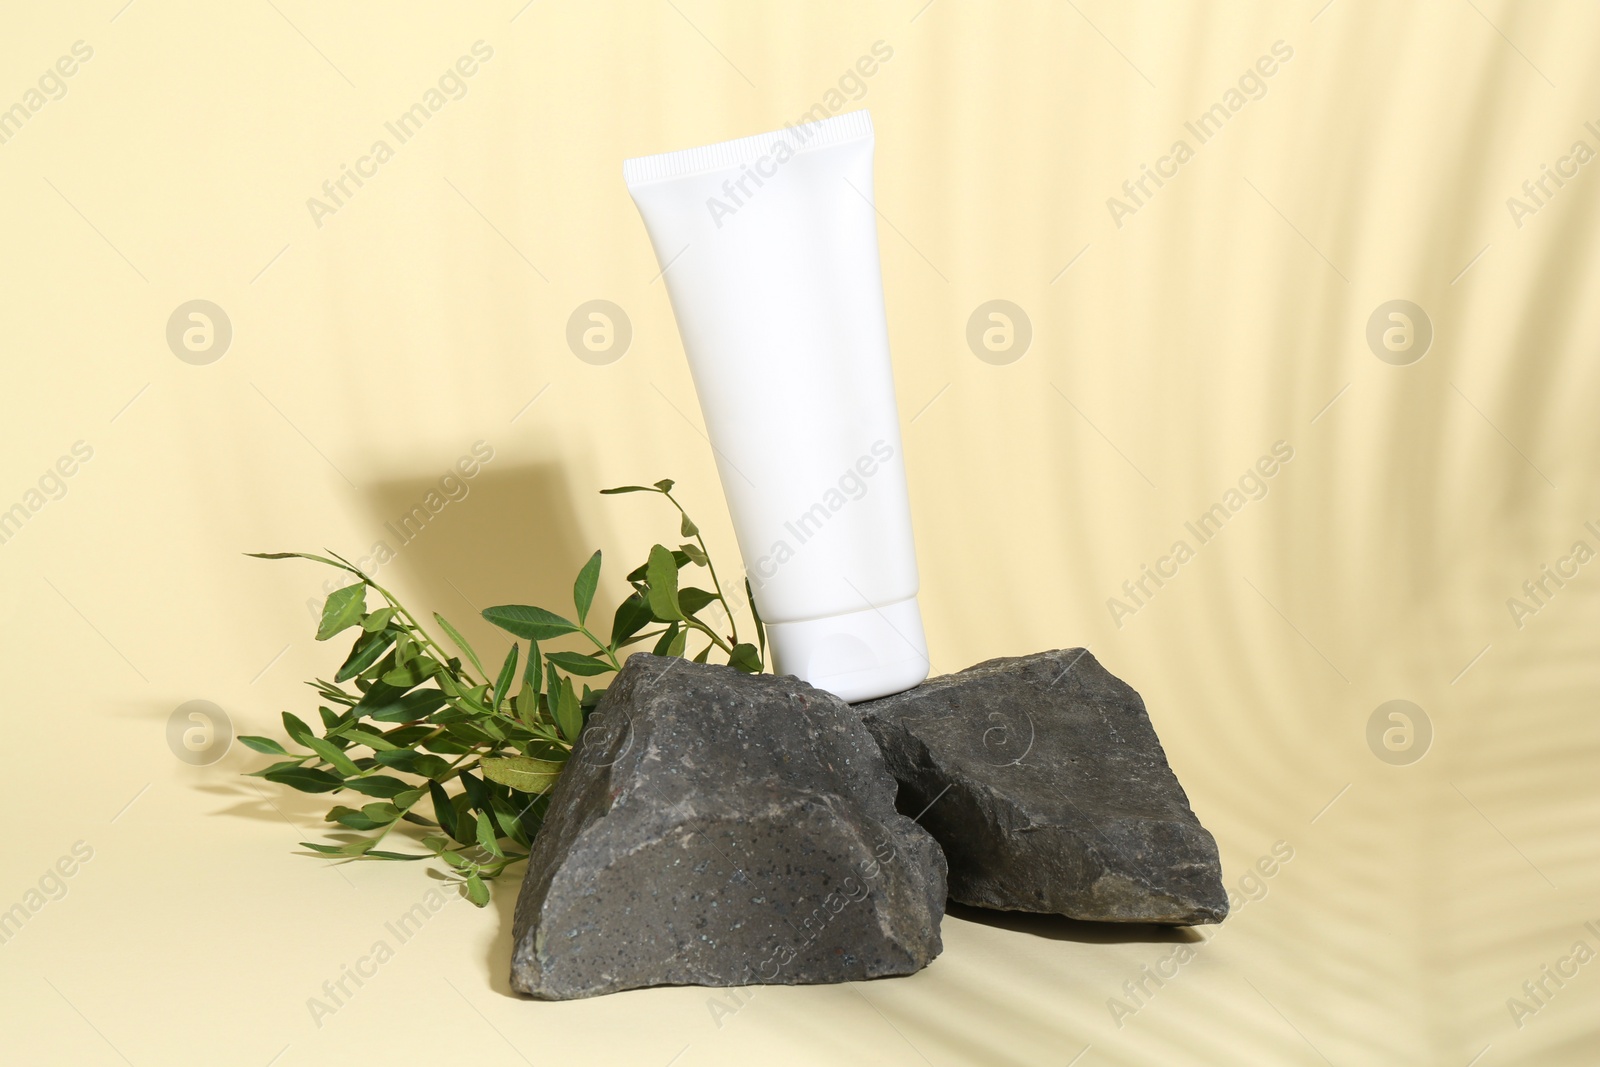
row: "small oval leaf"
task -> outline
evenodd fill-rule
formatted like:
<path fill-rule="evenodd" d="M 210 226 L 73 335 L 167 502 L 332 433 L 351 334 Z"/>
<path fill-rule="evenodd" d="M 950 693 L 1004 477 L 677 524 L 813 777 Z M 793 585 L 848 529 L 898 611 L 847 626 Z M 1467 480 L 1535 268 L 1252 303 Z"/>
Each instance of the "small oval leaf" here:
<path fill-rule="evenodd" d="M 359 582 L 330 594 L 326 599 L 316 635 L 316 640 L 324 641 L 351 626 L 360 624 L 365 613 L 365 582 Z"/>
<path fill-rule="evenodd" d="M 555 784 L 565 764 L 524 756 L 485 758 L 480 763 L 484 776 L 489 780 L 523 793 L 538 794 L 545 792 Z"/>
<path fill-rule="evenodd" d="M 597 588 L 601 565 L 602 553 L 597 550 L 584 565 L 576 578 L 574 588 L 574 601 L 579 622 L 584 622 L 590 609 Z"/>
<path fill-rule="evenodd" d="M 560 616 L 541 608 L 523 605 L 502 605 L 484 609 L 481 613 L 485 620 L 523 639 L 534 641 L 549 640 L 577 630 L 576 625 Z"/>
<path fill-rule="evenodd" d="M 677 592 L 678 566 L 671 551 L 658 544 L 651 548 L 646 570 L 646 579 L 649 585 L 648 596 L 649 605 L 655 617 L 664 622 L 683 619 L 683 612 L 679 605 Z"/>
<path fill-rule="evenodd" d="M 257 752 L 274 755 L 289 755 L 280 743 L 272 739 L 260 736 L 248 735 L 239 735 L 238 740 Z"/>

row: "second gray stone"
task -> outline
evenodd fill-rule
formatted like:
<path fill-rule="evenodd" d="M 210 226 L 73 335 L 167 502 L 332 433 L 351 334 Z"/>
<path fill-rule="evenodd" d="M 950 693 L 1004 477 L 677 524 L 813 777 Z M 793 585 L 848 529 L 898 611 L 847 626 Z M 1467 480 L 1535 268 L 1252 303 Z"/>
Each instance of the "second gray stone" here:
<path fill-rule="evenodd" d="M 908 692 L 854 706 L 881 746 L 900 787 L 898 805 L 932 833 L 946 852 L 951 900 L 985 908 L 1059 914 L 1083 920 L 1187 925 L 1220 922 L 1229 911 L 1215 841 L 1195 815 L 1163 752 L 1139 694 L 1081 648 L 990 661 L 928 681 Z"/>

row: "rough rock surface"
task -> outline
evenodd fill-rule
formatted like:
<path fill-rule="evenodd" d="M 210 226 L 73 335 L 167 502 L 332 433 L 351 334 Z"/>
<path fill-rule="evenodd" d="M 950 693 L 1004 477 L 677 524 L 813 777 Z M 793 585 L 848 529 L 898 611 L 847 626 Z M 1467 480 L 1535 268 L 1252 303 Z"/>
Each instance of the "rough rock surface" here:
<path fill-rule="evenodd" d="M 929 680 L 908 692 L 854 706 L 878 741 L 900 786 L 897 805 L 929 830 L 942 846 L 949 863 L 949 898 L 961 903 L 996 909 L 1059 914 L 1083 920 L 1191 925 L 1221 921 L 1229 911 L 1215 841 L 1197 819 L 1166 759 L 1139 695 L 1081 648 L 987 661 L 958 673 Z"/>
<path fill-rule="evenodd" d="M 541 999 L 571 999 L 642 986 L 676 984 L 728 986 L 838 982 L 915 972 L 941 952 L 939 928 L 946 896 L 944 859 L 932 837 L 894 809 L 895 785 L 872 738 L 849 705 L 792 677 L 751 676 L 723 667 L 639 654 L 631 657 L 601 700 L 553 792 L 547 816 L 536 840 L 515 912 L 511 984 Z"/>

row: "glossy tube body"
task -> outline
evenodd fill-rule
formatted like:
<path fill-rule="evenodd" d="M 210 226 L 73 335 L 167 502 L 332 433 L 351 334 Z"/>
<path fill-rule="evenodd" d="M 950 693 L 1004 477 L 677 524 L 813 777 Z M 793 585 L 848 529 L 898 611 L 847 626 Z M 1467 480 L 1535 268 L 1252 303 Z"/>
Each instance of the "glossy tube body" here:
<path fill-rule="evenodd" d="M 794 674 L 851 701 L 909 689 L 927 676 L 928 660 L 917 601 L 918 580 L 883 301 L 872 178 L 873 130 L 865 110 L 768 134 L 625 162 L 624 176 L 654 245 L 685 348 L 740 548 L 780 673 Z"/>

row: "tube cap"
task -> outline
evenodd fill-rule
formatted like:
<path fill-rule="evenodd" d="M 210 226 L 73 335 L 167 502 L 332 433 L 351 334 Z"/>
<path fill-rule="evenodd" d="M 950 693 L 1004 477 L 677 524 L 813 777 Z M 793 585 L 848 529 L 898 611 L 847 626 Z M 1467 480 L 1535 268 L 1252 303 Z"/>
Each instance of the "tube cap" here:
<path fill-rule="evenodd" d="M 928 676 L 930 665 L 917 597 L 895 603 L 846 614 L 796 622 L 768 622 L 765 627 L 777 673 L 793 675 L 850 703 L 890 695 L 912 688 Z"/>

